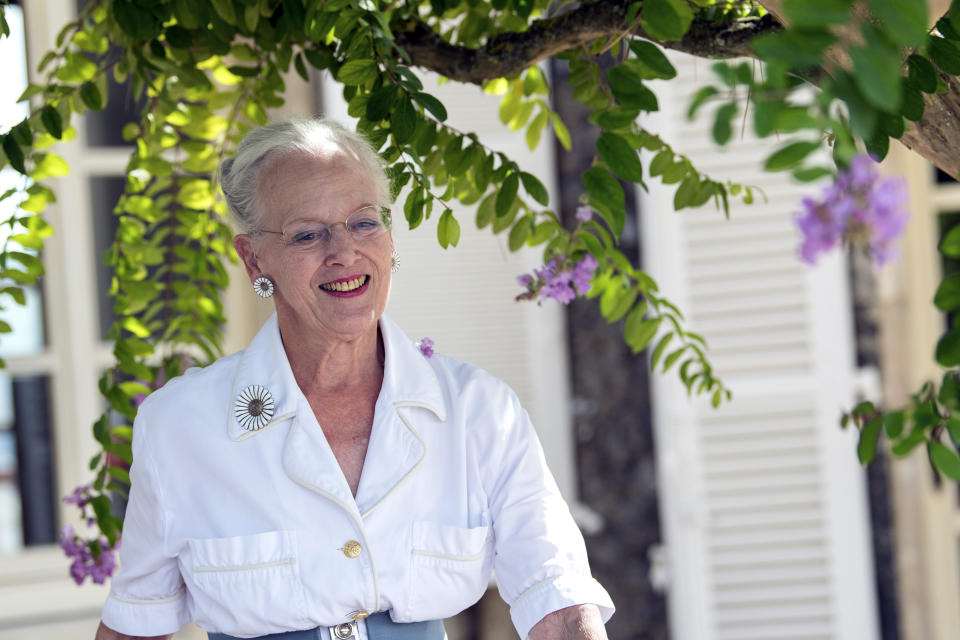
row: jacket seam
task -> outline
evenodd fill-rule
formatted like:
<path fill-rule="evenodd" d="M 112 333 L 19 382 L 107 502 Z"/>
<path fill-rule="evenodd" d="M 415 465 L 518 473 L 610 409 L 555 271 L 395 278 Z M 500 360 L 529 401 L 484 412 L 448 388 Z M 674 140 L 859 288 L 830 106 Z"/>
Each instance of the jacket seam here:
<path fill-rule="evenodd" d="M 185 587 L 181 587 L 174 595 L 168 597 L 156 599 L 142 599 L 124 598 L 111 591 L 110 596 L 113 599 L 120 602 L 128 604 L 145 605 L 159 605 L 168 604 L 177 601 L 184 595 Z"/>

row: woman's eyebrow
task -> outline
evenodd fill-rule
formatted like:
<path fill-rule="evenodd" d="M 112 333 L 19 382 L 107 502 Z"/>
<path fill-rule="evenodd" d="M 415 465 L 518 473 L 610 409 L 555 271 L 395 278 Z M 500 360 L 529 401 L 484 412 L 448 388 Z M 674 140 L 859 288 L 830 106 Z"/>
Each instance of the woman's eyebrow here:
<path fill-rule="evenodd" d="M 330 220 L 317 217 L 319 214 L 314 215 L 308 214 L 295 214 L 284 222 L 284 226 L 304 222 L 329 224 Z M 378 207 L 375 203 L 371 202 L 359 206 L 342 216 L 342 220 L 333 220 L 336 222 L 341 222 L 353 214 L 365 209 Z"/>

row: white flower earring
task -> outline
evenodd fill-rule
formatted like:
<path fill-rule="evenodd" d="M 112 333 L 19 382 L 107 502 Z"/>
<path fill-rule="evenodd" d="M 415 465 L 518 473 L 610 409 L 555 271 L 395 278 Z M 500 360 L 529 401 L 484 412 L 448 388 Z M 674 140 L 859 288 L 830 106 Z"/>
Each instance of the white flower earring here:
<path fill-rule="evenodd" d="M 395 273 L 399 270 L 400 256 L 398 251 L 394 248 L 391 253 L 391 273 Z"/>
<path fill-rule="evenodd" d="M 274 293 L 274 284 L 267 276 L 261 276 L 256 278 L 253 284 L 254 292 L 262 298 L 270 298 Z"/>

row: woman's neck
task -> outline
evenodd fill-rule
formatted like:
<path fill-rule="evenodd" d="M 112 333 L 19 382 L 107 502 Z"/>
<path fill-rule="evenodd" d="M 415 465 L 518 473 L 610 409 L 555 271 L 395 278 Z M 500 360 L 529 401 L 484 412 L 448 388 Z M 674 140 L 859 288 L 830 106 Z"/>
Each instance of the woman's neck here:
<path fill-rule="evenodd" d="M 384 346 L 376 323 L 369 332 L 350 340 L 326 339 L 299 339 L 294 335 L 287 339 L 288 334 L 281 329 L 281 336 L 286 354 L 297 384 L 308 398 L 316 394 L 322 395 L 356 387 L 361 385 L 366 386 L 375 380 L 378 388 L 383 376 Z"/>

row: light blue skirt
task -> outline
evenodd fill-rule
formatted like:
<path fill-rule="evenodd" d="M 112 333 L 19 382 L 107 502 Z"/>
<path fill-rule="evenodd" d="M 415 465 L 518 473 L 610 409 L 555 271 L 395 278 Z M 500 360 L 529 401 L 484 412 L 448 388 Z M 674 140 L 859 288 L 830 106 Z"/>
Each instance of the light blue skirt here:
<path fill-rule="evenodd" d="M 369 616 L 365 621 L 368 640 L 446 640 L 446 635 L 442 622 L 438 620 L 410 623 L 396 623 L 391 620 L 387 611 Z M 330 627 L 318 627 L 310 630 L 293 631 L 266 635 L 257 637 L 249 640 L 331 640 Z M 233 636 L 219 633 L 209 633 L 209 640 L 242 640 Z"/>

